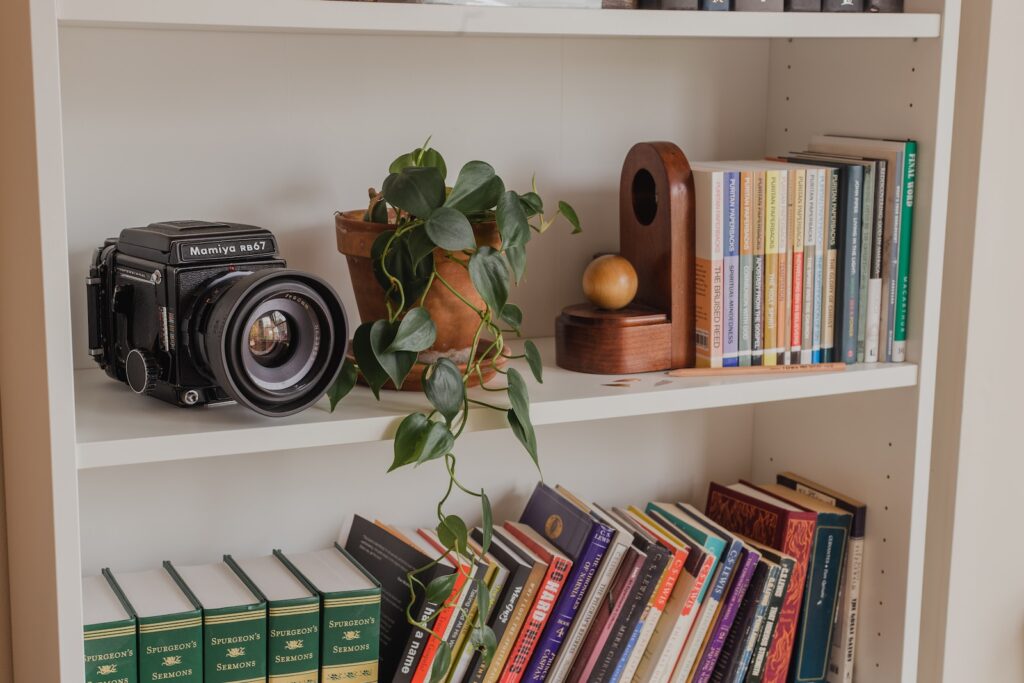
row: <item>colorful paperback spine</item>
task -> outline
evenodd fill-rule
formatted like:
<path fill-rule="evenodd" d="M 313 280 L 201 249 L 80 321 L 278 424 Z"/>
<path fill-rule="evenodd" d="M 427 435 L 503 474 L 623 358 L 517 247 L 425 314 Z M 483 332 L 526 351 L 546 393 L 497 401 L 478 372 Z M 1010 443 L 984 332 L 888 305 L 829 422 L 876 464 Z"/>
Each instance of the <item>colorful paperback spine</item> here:
<path fill-rule="evenodd" d="M 887 161 L 878 159 L 875 182 L 875 195 L 872 237 L 870 251 L 870 264 L 869 268 L 867 325 L 865 337 L 865 362 L 875 362 L 879 361 L 880 343 L 880 329 L 883 283 L 882 277 L 883 269 L 883 254 L 887 175 L 888 169 Z"/>
<path fill-rule="evenodd" d="M 760 683 L 763 679 L 767 661 L 767 656 L 773 640 L 783 604 L 796 561 L 787 555 L 778 555 L 779 573 L 770 596 L 763 626 L 757 638 L 747 673 L 744 679 L 745 683 Z"/>
<path fill-rule="evenodd" d="M 753 275 L 754 233 L 753 224 L 755 212 L 755 203 L 753 194 L 755 189 L 755 172 L 747 170 L 740 174 L 740 240 L 739 273 L 740 282 L 739 291 L 739 366 L 751 366 L 752 334 Z"/>
<path fill-rule="evenodd" d="M 875 180 L 877 167 L 877 163 L 868 163 L 864 168 L 862 227 L 860 243 L 860 261 L 859 272 L 860 284 L 858 297 L 857 350 L 857 362 L 866 362 L 867 328 L 867 320 L 869 313 L 868 298 L 872 252 L 872 236 L 874 225 Z"/>
<path fill-rule="evenodd" d="M 792 246 L 790 234 L 794 221 L 795 183 L 794 171 L 784 171 L 782 175 L 784 186 L 779 196 L 785 200 L 779 222 L 779 251 L 778 302 L 777 306 L 778 318 L 777 329 L 779 349 L 777 359 L 777 365 L 790 364 L 790 334 L 792 274 L 791 269 Z"/>
<path fill-rule="evenodd" d="M 700 605 L 698 597 L 711 578 L 711 572 L 716 559 L 711 552 L 692 553 L 688 559 L 687 571 L 695 577 L 683 598 L 683 604 L 678 618 L 659 654 L 655 651 L 651 653 L 652 657 L 657 656 L 657 660 L 651 662 L 652 670 L 649 678 L 642 677 L 637 680 L 661 683 L 668 681 L 676 662 L 679 658 L 686 639 L 695 622 Z"/>
<path fill-rule="evenodd" d="M 841 264 L 837 270 L 835 344 L 836 359 L 853 365 L 857 360 L 857 338 L 860 277 L 860 238 L 862 231 L 862 212 L 864 168 L 858 165 L 848 165 L 844 170 L 845 190 L 843 194 L 842 225 L 839 232 L 840 246 L 839 252 Z"/>
<path fill-rule="evenodd" d="M 133 610 L 117 586 L 111 584 L 111 588 L 125 609 L 129 618 L 112 622 L 84 625 L 84 662 L 86 683 L 138 683 L 137 621 Z M 109 582 L 108 575 L 105 570 L 103 580 Z"/>
<path fill-rule="evenodd" d="M 784 205 L 784 194 L 782 194 L 782 178 L 784 174 L 778 171 L 766 171 L 765 232 L 765 275 L 764 298 L 764 352 L 763 361 L 764 365 L 776 365 L 779 351 L 778 332 L 779 251 L 780 235 L 779 217 L 780 213 L 780 205 Z"/>
<path fill-rule="evenodd" d="M 697 211 L 698 223 L 695 241 L 696 252 L 695 275 L 695 328 L 696 362 L 698 367 L 721 368 L 724 342 L 723 317 L 723 268 L 724 173 L 710 170 L 706 171 L 694 168 L 694 179 L 697 198 Z"/>
<path fill-rule="evenodd" d="M 795 189 L 794 222 L 790 227 L 790 242 L 789 251 L 791 255 L 790 267 L 791 279 L 790 358 L 792 363 L 800 364 L 801 360 L 803 325 L 804 280 L 804 241 L 806 217 L 806 185 L 807 171 L 801 167 L 794 171 L 796 182 Z"/>
<path fill-rule="evenodd" d="M 727 638 L 711 679 L 712 683 L 741 683 L 745 676 L 759 631 L 762 626 L 769 599 L 779 572 L 778 565 L 762 561 L 756 567 L 748 589 L 740 605 L 739 611 Z"/>
<path fill-rule="evenodd" d="M 803 289 L 802 310 L 802 331 L 800 364 L 813 364 L 813 332 L 814 288 L 815 240 L 815 221 L 818 198 L 817 190 L 819 169 L 807 168 L 805 179 L 805 215 L 803 242 L 803 268 L 802 283 Z"/>
<path fill-rule="evenodd" d="M 834 344 L 835 340 L 835 319 L 837 285 L 839 213 L 839 201 L 840 175 L 836 169 L 829 168 L 827 171 L 829 178 L 827 209 L 825 229 L 823 276 L 822 326 L 821 339 L 822 362 L 828 363 L 835 360 Z"/>
<path fill-rule="evenodd" d="M 895 314 L 894 337 L 892 348 L 892 362 L 904 362 L 906 358 L 907 325 L 909 301 L 909 285 L 910 267 L 917 164 L 917 141 L 907 141 L 905 148 L 905 161 L 904 166 L 899 245 L 898 271 Z"/>
<path fill-rule="evenodd" d="M 822 319 L 825 308 L 824 300 L 825 292 L 824 267 L 825 259 L 825 237 L 829 206 L 830 170 L 818 168 L 817 202 L 815 214 L 814 235 L 815 254 L 814 267 L 814 304 L 812 313 L 813 319 L 812 325 L 813 339 L 812 354 L 814 363 L 822 362 Z"/>
<path fill-rule="evenodd" d="M 728 596 L 712 632 L 707 646 L 702 654 L 693 683 L 709 683 L 726 639 L 733 625 L 741 603 L 746 593 L 761 555 L 751 547 L 742 550 L 738 573 L 729 590 Z"/>
<path fill-rule="evenodd" d="M 764 309 L 765 261 L 765 211 L 766 191 L 764 171 L 754 171 L 753 176 L 752 259 L 751 309 L 750 331 L 751 339 L 751 366 L 759 366 L 763 364 L 764 342 Z"/>
<path fill-rule="evenodd" d="M 725 172 L 724 207 L 723 267 L 724 271 L 724 328 L 723 367 L 735 367 L 739 365 L 740 289 L 739 267 L 740 211 L 740 174 L 735 171 Z"/>

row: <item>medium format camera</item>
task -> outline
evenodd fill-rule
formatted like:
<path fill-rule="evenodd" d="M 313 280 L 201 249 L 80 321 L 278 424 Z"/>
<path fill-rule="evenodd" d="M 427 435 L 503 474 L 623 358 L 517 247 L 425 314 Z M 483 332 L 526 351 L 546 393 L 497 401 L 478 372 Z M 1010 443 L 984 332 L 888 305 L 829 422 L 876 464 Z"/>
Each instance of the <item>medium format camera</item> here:
<path fill-rule="evenodd" d="M 123 230 L 118 238 L 110 238 L 95 252 L 87 280 L 89 352 L 110 377 L 122 381 L 138 394 L 147 394 L 183 407 L 234 401 L 267 416 L 285 416 L 301 411 L 317 401 L 337 377 L 345 356 L 349 334 L 344 307 L 334 290 L 319 277 L 288 269 L 284 260 L 278 257 L 275 239 L 269 230 L 247 225 L 189 220 L 157 223 Z"/>

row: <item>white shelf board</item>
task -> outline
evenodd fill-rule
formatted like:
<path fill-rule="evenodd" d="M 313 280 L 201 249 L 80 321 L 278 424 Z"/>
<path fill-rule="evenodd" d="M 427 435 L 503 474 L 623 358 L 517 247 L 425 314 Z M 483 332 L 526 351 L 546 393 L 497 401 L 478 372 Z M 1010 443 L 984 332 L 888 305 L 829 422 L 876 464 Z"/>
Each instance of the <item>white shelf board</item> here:
<path fill-rule="evenodd" d="M 899 14 L 774 13 L 592 10 L 556 8 L 519 8 L 322 0 L 57 0 L 59 23 L 65 26 L 303 32 L 468 35 L 569 36 L 836 38 L 935 38 L 940 34 L 940 15 L 919 13 Z"/>
<path fill-rule="evenodd" d="M 171 406 L 158 400 L 138 396 L 97 369 L 75 372 L 78 469 L 127 465 L 205 457 L 368 442 L 391 439 L 402 415 L 428 405 L 419 392 L 383 392 L 379 403 L 366 388 L 357 387 L 332 415 L 323 404 L 288 418 L 267 418 L 235 405 L 190 410 Z M 546 363 L 543 385 L 530 380 L 531 414 L 535 426 L 693 410 L 913 386 L 917 380 L 916 364 L 881 364 L 857 365 L 839 373 L 688 378 L 670 378 L 660 372 L 632 376 L 638 379 L 625 388 L 606 385 L 620 377 L 573 373 L 554 366 L 554 342 L 550 338 L 537 341 Z M 474 408 L 467 429 L 472 431 L 505 428 L 503 416 L 489 409 Z M 476 390 L 476 396 L 493 402 L 495 395 Z"/>

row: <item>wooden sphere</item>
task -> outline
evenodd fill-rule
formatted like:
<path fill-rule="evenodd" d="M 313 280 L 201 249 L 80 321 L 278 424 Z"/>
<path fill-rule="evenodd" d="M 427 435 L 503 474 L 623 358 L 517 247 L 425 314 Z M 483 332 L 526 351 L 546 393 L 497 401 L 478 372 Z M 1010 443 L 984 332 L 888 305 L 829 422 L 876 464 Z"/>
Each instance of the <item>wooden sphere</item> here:
<path fill-rule="evenodd" d="M 604 255 L 593 260 L 587 267 L 583 275 L 583 288 L 585 296 L 597 307 L 608 310 L 618 310 L 628 305 L 636 295 L 638 284 L 637 272 L 630 262 L 622 256 L 614 255 Z"/>

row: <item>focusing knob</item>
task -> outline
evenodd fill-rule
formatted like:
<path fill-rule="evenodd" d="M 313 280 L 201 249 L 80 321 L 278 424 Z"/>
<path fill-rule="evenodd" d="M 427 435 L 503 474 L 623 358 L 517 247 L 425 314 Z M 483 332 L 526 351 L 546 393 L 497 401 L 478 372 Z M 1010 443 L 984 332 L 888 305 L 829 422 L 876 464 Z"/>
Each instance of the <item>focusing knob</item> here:
<path fill-rule="evenodd" d="M 156 382 L 158 378 L 159 368 L 156 360 L 150 353 L 137 349 L 132 349 L 127 356 L 125 362 L 126 379 L 130 388 L 137 394 L 149 394 L 156 388 Z"/>

